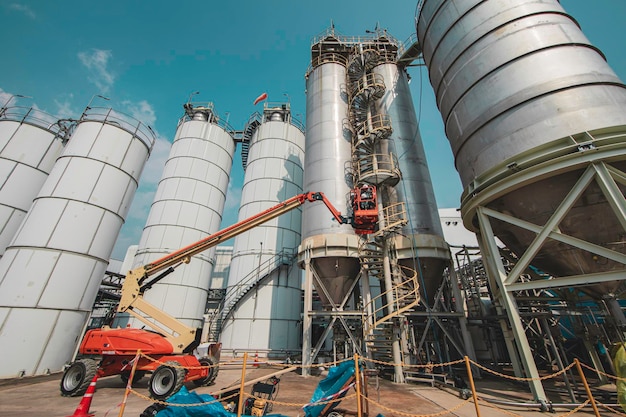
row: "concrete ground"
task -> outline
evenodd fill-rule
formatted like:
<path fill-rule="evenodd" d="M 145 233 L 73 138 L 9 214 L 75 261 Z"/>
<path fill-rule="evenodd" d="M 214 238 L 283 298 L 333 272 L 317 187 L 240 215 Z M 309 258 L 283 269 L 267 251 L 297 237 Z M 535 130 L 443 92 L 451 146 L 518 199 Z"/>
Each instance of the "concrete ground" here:
<path fill-rule="evenodd" d="M 478 413 L 473 403 L 462 399 L 458 389 L 447 386 L 432 386 L 428 383 L 406 384 L 397 384 L 374 377 L 369 377 L 367 386 L 368 408 L 362 410 L 372 417 L 381 414 L 386 417 L 415 415 L 432 416 L 451 415 L 461 417 L 508 417 L 513 416 L 534 417 L 544 414 L 532 400 L 532 396 L 525 385 L 517 385 L 506 380 L 481 379 L 476 381 L 477 389 L 480 399 Z M 59 417 L 72 416 L 81 401 L 82 397 L 62 397 L 59 388 L 61 374 L 40 377 L 29 377 L 11 380 L 0 380 L 0 417 Z M 88 411 L 100 417 L 128 416 L 137 417 L 152 403 L 148 397 L 148 377 L 134 385 L 136 392 L 129 395 L 122 415 L 120 411 L 125 394 L 125 385 L 118 376 L 98 379 L 96 390 Z M 290 416 L 305 416 L 301 406 L 308 403 L 323 374 L 304 377 L 294 371 L 280 376 L 280 381 L 272 412 Z M 243 370 L 238 365 L 222 366 L 215 384 L 208 387 L 196 388 L 192 383 L 186 386 L 201 394 L 212 393 L 234 384 L 238 387 Z M 246 380 L 264 377 L 281 368 L 262 366 L 247 368 Z M 356 413 L 357 409 L 355 398 L 346 398 L 335 409 L 345 415 Z M 557 404 L 551 412 L 562 417 L 573 411 L 573 406 L 558 406 L 562 402 L 571 402 L 557 398 L 551 402 Z M 603 416 L 625 415 L 617 406 L 614 412 L 600 407 L 599 414 Z M 575 412 L 579 415 L 594 415 L 593 409 L 589 406 Z M 356 391 L 350 390 L 346 395 L 354 395 Z M 605 403 L 614 402 L 610 400 L 607 396 Z M 246 387 L 245 392 L 250 393 L 250 387 Z M 581 396 L 580 403 L 586 399 Z"/>

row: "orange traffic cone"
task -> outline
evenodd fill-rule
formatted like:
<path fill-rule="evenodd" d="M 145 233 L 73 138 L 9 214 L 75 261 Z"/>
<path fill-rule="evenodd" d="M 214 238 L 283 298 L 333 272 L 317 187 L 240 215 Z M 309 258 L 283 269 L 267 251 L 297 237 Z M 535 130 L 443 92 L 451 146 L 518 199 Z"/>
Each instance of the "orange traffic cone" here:
<path fill-rule="evenodd" d="M 253 366 L 255 367 L 259 367 L 259 361 L 258 350 L 255 354 L 255 356 Z"/>
<path fill-rule="evenodd" d="M 72 415 L 66 417 L 92 417 L 96 415 L 92 413 L 89 413 L 90 403 L 91 405 L 92 398 L 96 388 L 96 382 L 99 375 L 96 374 L 90 384 L 81 401 L 75 411 Z"/>

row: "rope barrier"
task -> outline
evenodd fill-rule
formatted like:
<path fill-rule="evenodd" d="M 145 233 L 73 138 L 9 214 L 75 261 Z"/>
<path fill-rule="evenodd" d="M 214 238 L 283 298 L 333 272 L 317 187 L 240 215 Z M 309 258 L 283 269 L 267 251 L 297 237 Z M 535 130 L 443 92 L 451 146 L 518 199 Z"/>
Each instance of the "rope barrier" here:
<path fill-rule="evenodd" d="M 428 414 L 413 414 L 390 408 L 358 392 L 348 395 L 344 395 L 349 389 L 354 388 L 355 382 L 349 385 L 338 392 L 314 402 L 310 402 L 306 404 L 285 402 L 275 400 L 244 393 L 239 390 L 227 396 L 218 398 L 212 401 L 190 404 L 176 404 L 154 399 L 131 388 L 129 380 L 127 390 L 134 395 L 147 401 L 165 406 L 180 407 L 196 407 L 214 403 L 223 402 L 243 394 L 240 402 L 248 398 L 263 400 L 270 404 L 279 406 L 303 408 L 313 406 L 335 403 L 354 398 L 361 399 L 386 411 L 400 416 L 411 417 L 437 417 L 452 413 L 473 401 L 472 395 L 453 407 L 436 413 Z M 473 364 L 478 368 L 494 375 L 511 380 L 526 382 L 536 380 L 542 381 L 557 377 L 566 372 L 576 365 L 576 360 L 561 370 L 554 373 L 537 378 L 517 377 L 495 371 L 467 358 L 458 360 L 441 363 L 417 364 L 408 364 L 400 363 L 399 365 L 409 368 L 427 368 L 451 366 L 465 362 Z M 498 406 L 485 398 L 476 396 L 477 401 L 475 405 L 481 404 L 499 411 L 512 417 L 523 417 L 521 415 Z M 298 365 L 267 361 L 262 363 L 255 359 L 254 364 L 265 364 L 272 367 L 292 367 L 307 368 L 318 367 L 323 364 L 311 365 Z M 236 362 L 232 360 L 205 366 L 185 366 L 169 363 L 166 365 L 177 368 L 190 369 L 211 368 Z M 593 368 L 586 364 L 578 362 L 581 367 L 617 380 L 626 380 Z M 579 411 L 589 404 L 593 403 L 591 399 L 587 400 L 570 411 L 556 417 L 566 417 Z M 395 366 L 399 364 L 360 357 L 361 361 L 388 366 Z M 626 417 L 626 413 L 622 412 L 595 400 L 596 404 L 609 411 Z M 342 360 L 324 363 L 323 366 L 335 366 L 349 360 L 354 360 L 352 357 Z M 165 365 L 165 363 L 142 353 L 138 353 L 137 357 L 143 357 L 158 364 Z M 245 359 L 242 365 L 246 363 Z"/>
<path fill-rule="evenodd" d="M 619 377 L 615 375 L 609 374 L 598 369 L 592 367 L 580 361 L 580 365 L 585 368 L 592 371 L 610 378 L 614 379 L 618 381 L 626 381 L 626 378 L 622 377 Z"/>
<path fill-rule="evenodd" d="M 523 415 L 512 412 L 501 407 L 499 407 L 495 404 L 479 396 L 480 401 L 484 405 L 488 407 L 493 408 L 505 414 L 509 415 L 513 417 L 523 417 Z M 586 401 L 582 403 L 575 408 L 571 410 L 564 414 L 557 415 L 554 417 L 565 417 L 577 412 L 583 409 L 586 405 L 590 403 L 590 400 L 586 400 Z"/>
<path fill-rule="evenodd" d="M 237 392 L 228 396 L 217 399 L 210 401 L 199 403 L 179 404 L 181 403 L 171 403 L 152 398 L 143 394 L 142 394 L 135 390 L 131 388 L 129 391 L 138 397 L 146 400 L 150 402 L 155 403 L 166 406 L 181 407 L 193 407 L 216 403 L 236 397 L 240 393 Z"/>
<path fill-rule="evenodd" d="M 413 414 L 407 413 L 387 407 L 372 399 L 365 396 L 361 396 L 367 401 L 376 405 L 376 406 L 381 408 L 392 413 L 409 417 L 436 417 L 452 413 L 470 402 L 471 398 L 465 400 L 451 409 L 447 409 L 437 413 L 429 414 Z"/>
<path fill-rule="evenodd" d="M 570 369 L 575 366 L 575 363 L 571 363 L 566 367 L 559 371 L 555 373 L 536 378 L 526 377 L 519 377 L 503 374 L 486 367 L 470 359 L 470 362 L 477 367 L 487 372 L 507 379 L 527 382 L 532 381 L 541 381 L 553 378 L 558 376 L 562 374 Z"/>
<path fill-rule="evenodd" d="M 415 364 L 407 364 L 403 362 L 397 363 L 385 362 L 377 360 L 365 358 L 360 358 L 365 362 L 369 362 L 386 366 L 400 366 L 408 368 L 426 368 L 443 367 L 463 363 L 465 359 L 461 359 L 453 361 L 441 363 Z"/>
<path fill-rule="evenodd" d="M 607 405 L 600 402 L 597 402 L 597 404 L 606 409 L 612 412 L 622 416 L 626 416 L 626 413 L 620 410 L 617 410 Z"/>

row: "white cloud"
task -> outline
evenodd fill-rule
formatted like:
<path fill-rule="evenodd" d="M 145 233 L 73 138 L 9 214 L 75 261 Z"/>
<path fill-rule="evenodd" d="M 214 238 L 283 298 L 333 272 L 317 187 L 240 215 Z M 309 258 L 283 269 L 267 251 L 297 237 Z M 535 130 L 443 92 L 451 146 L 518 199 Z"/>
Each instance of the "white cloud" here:
<path fill-rule="evenodd" d="M 224 211 L 226 213 L 234 211 L 236 213 L 239 208 L 241 202 L 241 198 L 242 188 L 234 186 L 232 181 L 230 181 L 228 187 L 225 204 Z"/>
<path fill-rule="evenodd" d="M 122 106 L 123 105 L 126 112 L 136 119 L 149 126 L 154 126 L 156 120 L 156 116 L 153 108 L 147 101 L 143 100 L 136 103 L 127 100 L 122 102 Z"/>
<path fill-rule="evenodd" d="M 36 15 L 35 14 L 28 6 L 21 4 L 16 3 L 12 3 L 5 6 L 5 7 L 10 10 L 15 11 L 22 13 L 28 17 L 32 19 L 36 19 Z"/>
<path fill-rule="evenodd" d="M 88 80 L 96 85 L 100 92 L 105 94 L 109 92 L 115 80 L 115 77 L 108 68 L 109 61 L 112 57 L 112 52 L 107 50 L 92 49 L 90 52 L 79 52 L 78 57 L 81 62 L 90 72 Z"/>
<path fill-rule="evenodd" d="M 65 99 L 61 101 L 57 99 L 54 99 L 54 103 L 57 107 L 56 112 L 56 116 L 61 119 L 65 119 L 75 117 L 77 111 L 72 108 L 71 98 L 72 99 L 71 95 L 69 99 Z"/>
<path fill-rule="evenodd" d="M 171 143 L 163 137 L 157 136 L 155 143 L 150 156 L 144 168 L 141 178 L 141 184 L 156 186 L 160 180 L 165 163 L 167 161 L 171 147 Z"/>

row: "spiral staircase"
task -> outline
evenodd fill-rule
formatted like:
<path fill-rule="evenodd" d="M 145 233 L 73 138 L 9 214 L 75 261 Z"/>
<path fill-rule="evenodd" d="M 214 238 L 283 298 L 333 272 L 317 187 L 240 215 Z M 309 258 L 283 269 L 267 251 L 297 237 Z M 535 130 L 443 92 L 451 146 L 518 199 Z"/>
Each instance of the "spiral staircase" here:
<path fill-rule="evenodd" d="M 360 263 L 370 277 L 375 277 L 380 281 L 381 293 L 364 305 L 363 334 L 368 357 L 378 364 L 404 362 L 401 354 L 399 332 L 404 322 L 403 314 L 413 310 L 419 303 L 419 288 L 416 271 L 399 265 L 394 257 L 393 238 L 407 222 L 404 202 L 391 202 L 389 188 L 396 186 L 402 177 L 389 138 L 393 131 L 390 116 L 376 111 L 375 102 L 384 96 L 386 89 L 383 76 L 372 71 L 375 67 L 391 58 L 388 52 L 373 45 L 359 43 L 353 47 L 348 61 L 347 86 L 349 101 L 349 123 L 352 134 L 352 166 L 353 182 L 356 187 L 364 184 L 375 185 L 378 191 L 379 219 L 378 230 L 374 233 L 363 237 L 359 250 Z M 393 367 L 396 381 L 402 383 L 403 377 L 398 365 Z M 384 371 L 391 371 L 390 366 L 379 366 Z"/>

